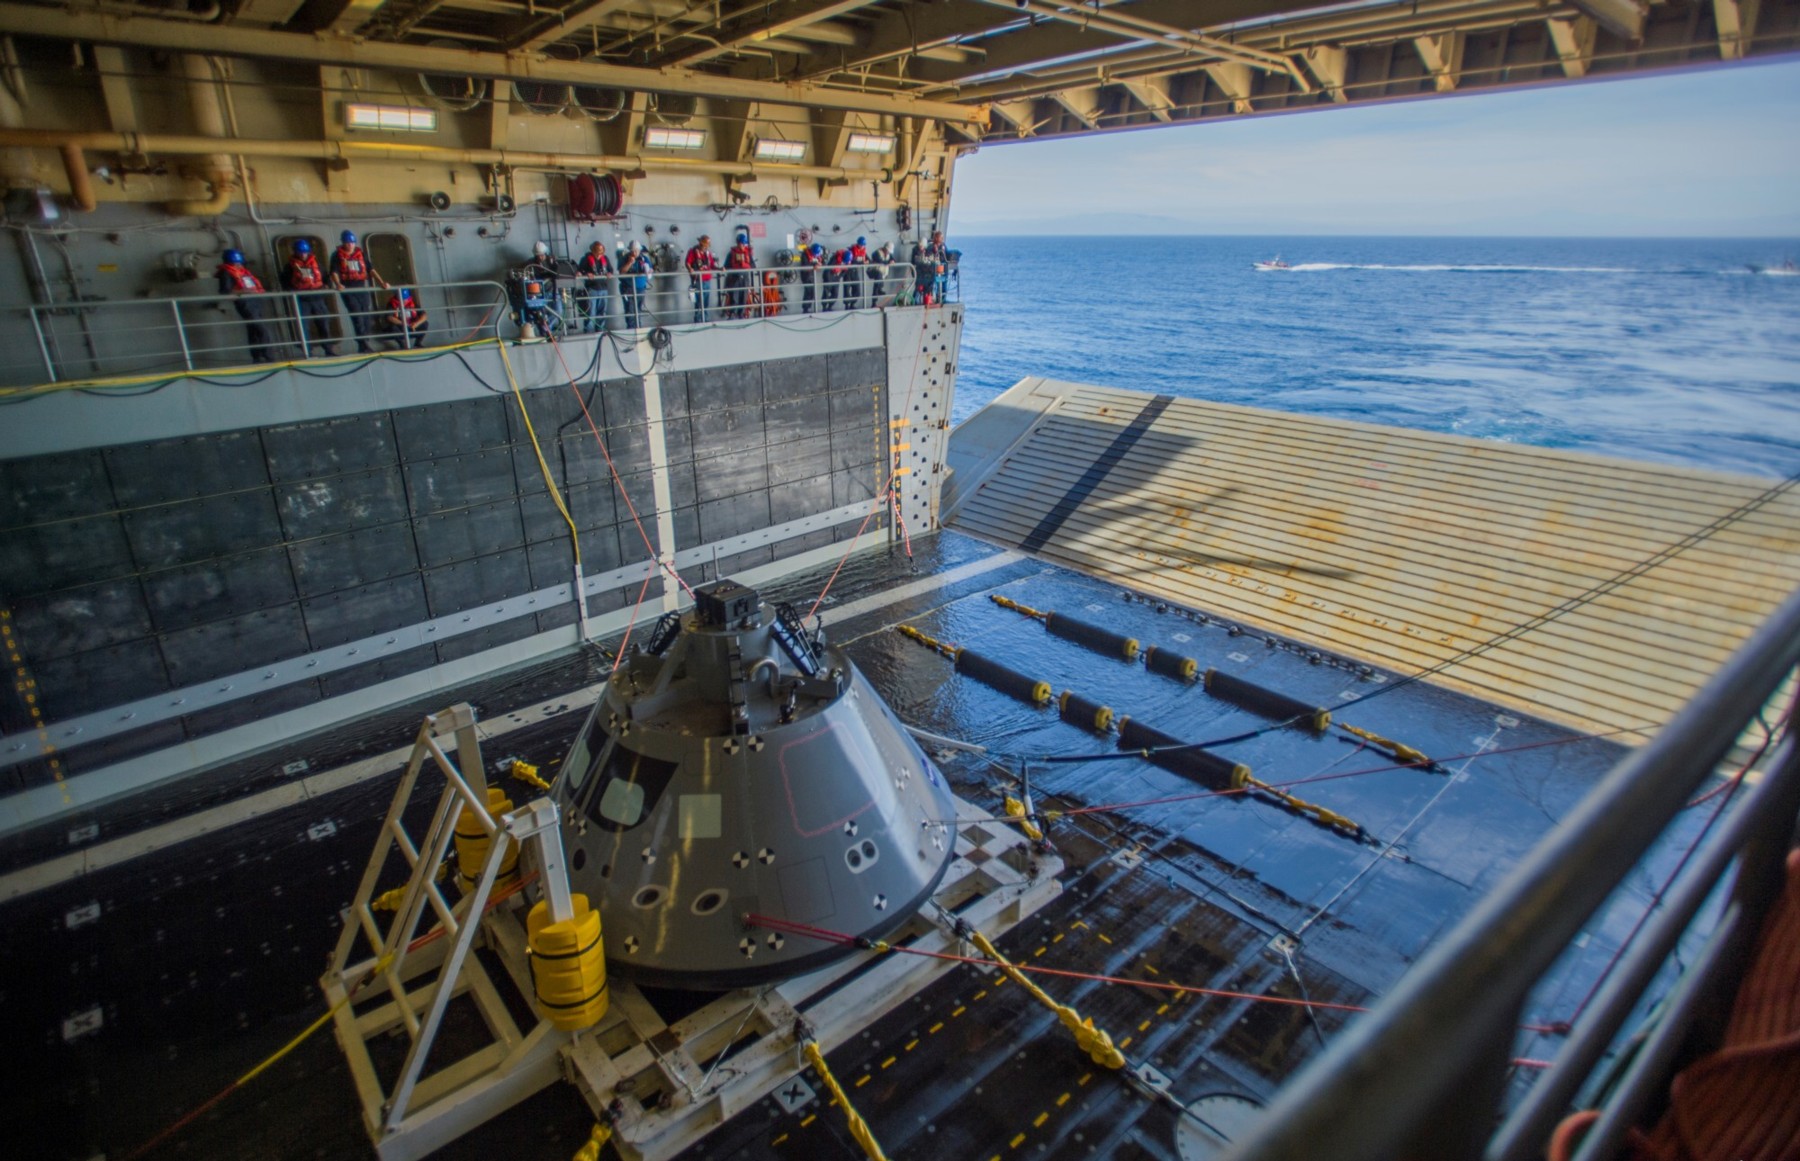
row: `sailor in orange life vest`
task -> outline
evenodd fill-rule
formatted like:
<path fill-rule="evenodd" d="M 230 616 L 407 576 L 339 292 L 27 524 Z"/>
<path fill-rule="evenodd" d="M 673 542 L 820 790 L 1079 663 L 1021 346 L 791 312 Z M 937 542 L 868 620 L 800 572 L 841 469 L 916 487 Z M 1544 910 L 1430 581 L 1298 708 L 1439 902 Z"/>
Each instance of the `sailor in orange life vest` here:
<path fill-rule="evenodd" d="M 748 234 L 740 231 L 736 236 L 736 243 L 728 252 L 725 262 L 724 295 L 727 318 L 744 318 L 749 316 L 749 292 L 752 276 L 749 272 L 754 268 L 755 261 Z"/>
<path fill-rule="evenodd" d="M 701 235 L 696 245 L 687 252 L 685 264 L 690 276 L 691 289 L 694 300 L 694 323 L 703 323 L 710 320 L 711 302 L 714 274 L 719 268 L 719 260 L 710 247 L 710 235 Z"/>
<path fill-rule="evenodd" d="M 845 310 L 859 309 L 862 302 L 862 294 L 865 272 L 862 268 L 869 263 L 869 254 L 866 237 L 859 236 L 853 245 L 842 252 L 845 269 L 841 272 L 842 294 Z"/>
<path fill-rule="evenodd" d="M 369 337 L 377 328 L 378 315 L 369 286 L 371 282 L 385 289 L 389 286 L 371 264 L 358 244 L 357 234 L 346 229 L 341 235 L 341 244 L 331 255 L 329 265 L 329 284 L 339 291 L 346 311 L 350 315 L 359 352 L 371 352 Z"/>
<path fill-rule="evenodd" d="M 428 328 L 428 317 L 425 311 L 420 309 L 411 291 L 405 288 L 398 288 L 388 302 L 388 312 L 381 320 L 381 329 L 404 349 L 415 349 L 421 347 Z"/>
<path fill-rule="evenodd" d="M 323 290 L 325 281 L 309 240 L 302 238 L 293 242 L 291 258 L 281 273 L 284 289 L 294 292 L 303 350 L 310 356 L 321 354 L 329 356 L 336 354 L 331 318 L 335 311 L 328 297 L 321 293 L 309 293 Z"/>
<path fill-rule="evenodd" d="M 583 280 L 579 303 L 582 316 L 584 333 L 603 332 L 606 328 L 608 305 L 608 276 L 612 271 L 612 263 L 606 254 L 604 242 L 595 241 L 577 264 L 577 270 Z"/>
<path fill-rule="evenodd" d="M 825 263 L 825 252 L 820 244 L 814 243 L 801 251 L 801 263 L 803 268 L 801 275 L 803 295 L 802 300 L 803 313 L 809 314 L 813 313 L 815 302 L 815 294 L 820 278 L 820 272 Z"/>
<path fill-rule="evenodd" d="M 251 361 L 257 364 L 271 362 L 274 358 L 271 333 L 263 320 L 266 316 L 265 303 L 261 296 L 265 289 L 259 278 L 246 267 L 244 256 L 240 250 L 234 248 L 225 250 L 217 273 L 220 295 L 232 295 L 237 313 L 246 321 Z"/>

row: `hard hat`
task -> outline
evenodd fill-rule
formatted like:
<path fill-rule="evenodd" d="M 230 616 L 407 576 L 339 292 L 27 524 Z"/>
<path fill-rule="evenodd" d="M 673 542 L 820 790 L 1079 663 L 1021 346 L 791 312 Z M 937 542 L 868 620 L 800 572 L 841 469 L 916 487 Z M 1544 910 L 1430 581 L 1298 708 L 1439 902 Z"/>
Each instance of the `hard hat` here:
<path fill-rule="evenodd" d="M 410 290 L 402 287 L 398 292 L 398 297 L 404 301 L 410 301 L 412 297 Z"/>
<path fill-rule="evenodd" d="M 866 237 L 859 236 L 856 240 L 856 245 L 860 247 L 862 246 L 866 246 Z"/>
<path fill-rule="evenodd" d="M 628 249 L 632 252 L 638 252 L 641 248 L 640 243 L 634 240 L 629 243 Z"/>
<path fill-rule="evenodd" d="M 309 255 L 313 252 L 309 241 L 305 239 L 298 239 L 293 245 L 293 253 L 300 255 Z"/>
<path fill-rule="evenodd" d="M 815 256 L 819 256 L 823 255 L 824 251 L 822 244 L 814 243 L 809 250 Z"/>
<path fill-rule="evenodd" d="M 239 265 L 243 264 L 244 260 L 244 255 L 240 250 L 234 248 L 224 251 L 223 259 L 226 264 Z"/>
<path fill-rule="evenodd" d="M 344 230 L 340 237 L 341 244 L 354 245 L 358 240 L 356 233 L 351 230 Z"/>
<path fill-rule="evenodd" d="M 749 236 L 747 232 L 739 232 L 736 237 L 737 242 L 740 244 L 748 244 L 749 240 Z"/>
<path fill-rule="evenodd" d="M 549 248 L 546 242 L 542 241 L 534 242 L 533 250 L 534 254 L 541 255 L 549 255 Z"/>

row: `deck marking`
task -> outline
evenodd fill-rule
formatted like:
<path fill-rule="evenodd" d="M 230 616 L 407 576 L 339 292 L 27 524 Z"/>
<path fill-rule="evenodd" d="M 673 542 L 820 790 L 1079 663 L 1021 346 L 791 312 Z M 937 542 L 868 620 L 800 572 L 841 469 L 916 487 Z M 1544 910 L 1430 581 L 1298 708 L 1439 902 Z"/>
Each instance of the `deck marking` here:
<path fill-rule="evenodd" d="M 1015 1149 L 1026 1139 L 1027 1133 L 1021 1132 L 1013 1138 L 1009 1144 L 1010 1148 Z"/>
<path fill-rule="evenodd" d="M 804 1129 L 810 1125 L 817 1118 L 817 1114 L 810 1114 L 800 1122 L 800 1127 Z"/>
<path fill-rule="evenodd" d="M 918 1045 L 920 1041 L 916 1038 L 905 1045 L 903 1051 L 909 1052 Z"/>
<path fill-rule="evenodd" d="M 981 1000 L 988 995 L 988 991 L 985 989 L 975 994 L 972 998 L 972 1002 Z"/>
<path fill-rule="evenodd" d="M 1151 1020 L 1145 1019 L 1138 1027 L 1138 1031 L 1141 1032 L 1145 1031 L 1151 1026 Z"/>
<path fill-rule="evenodd" d="M 1122 1050 L 1129 1047 L 1132 1042 L 1133 1037 L 1128 1036 L 1119 1042 L 1118 1047 Z"/>
<path fill-rule="evenodd" d="M 855 1086 L 859 1088 L 866 1084 L 872 1079 L 872 1074 L 866 1073 L 856 1081 Z"/>
<path fill-rule="evenodd" d="M 940 1022 L 935 1024 L 928 1029 L 928 1034 L 935 1034 L 944 1027 L 944 1023 Z"/>
<path fill-rule="evenodd" d="M 897 1061 L 897 1056 L 891 1056 L 880 1064 L 880 1068 L 884 1070 L 888 1068 Z"/>
<path fill-rule="evenodd" d="M 778 1147 L 786 1141 L 788 1140 L 789 1134 L 783 1132 L 783 1134 L 771 1141 L 771 1147 Z"/>
<path fill-rule="evenodd" d="M 1041 957 L 1047 949 L 1047 946 L 1040 946 L 1033 954 L 1034 957 Z"/>
<path fill-rule="evenodd" d="M 1034 1128 L 1041 1128 L 1044 1123 L 1048 1120 L 1049 1114 L 1046 1110 L 1046 1112 L 1040 1112 L 1036 1118 L 1032 1122 Z"/>
<path fill-rule="evenodd" d="M 1061 1107 L 1069 1101 L 1071 1093 L 1065 1091 L 1065 1092 L 1058 1097 L 1055 1103 L 1056 1103 L 1057 1107 Z"/>
<path fill-rule="evenodd" d="M 1071 930 L 1078 929 L 1086 930 L 1089 927 L 1083 921 L 1077 920 L 1071 924 Z"/>
<path fill-rule="evenodd" d="M 1110 938 L 1103 933 L 1097 933 L 1097 937 L 1106 944 L 1110 945 L 1114 942 Z"/>
<path fill-rule="evenodd" d="M 1054 943 L 1059 942 L 1065 938 L 1064 933 L 1058 933 L 1052 938 L 1051 942 Z"/>
<path fill-rule="evenodd" d="M 952 1018 L 960 1016 L 966 1009 L 965 1007 L 959 1006 L 951 1013 Z"/>
<path fill-rule="evenodd" d="M 1164 1003 L 1156 1011 L 1156 1015 L 1164 1015 L 1168 1010 L 1170 1004 Z"/>

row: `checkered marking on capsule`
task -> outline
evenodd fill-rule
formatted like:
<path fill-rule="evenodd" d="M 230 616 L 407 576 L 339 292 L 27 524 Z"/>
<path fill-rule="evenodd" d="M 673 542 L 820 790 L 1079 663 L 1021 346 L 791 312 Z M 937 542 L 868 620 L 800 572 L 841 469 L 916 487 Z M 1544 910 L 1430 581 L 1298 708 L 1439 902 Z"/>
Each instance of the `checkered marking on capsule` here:
<path fill-rule="evenodd" d="M 747 852 L 739 851 L 732 855 L 731 861 L 735 867 L 741 870 L 749 866 L 751 861 L 751 857 Z"/>
<path fill-rule="evenodd" d="M 872 900 L 872 906 L 877 910 L 885 911 L 888 905 L 888 900 L 885 894 L 877 893 Z"/>
<path fill-rule="evenodd" d="M 777 951 L 781 950 L 785 943 L 784 936 L 778 932 L 771 932 L 766 938 L 764 942 L 769 949 L 773 951 Z"/>
<path fill-rule="evenodd" d="M 722 747 L 723 753 L 729 756 L 736 756 L 742 749 L 736 737 L 729 737 L 723 742 Z"/>
<path fill-rule="evenodd" d="M 853 819 L 846 822 L 843 829 L 845 834 L 854 837 L 860 832 L 857 824 Z"/>
<path fill-rule="evenodd" d="M 647 865 L 651 865 L 656 861 L 657 855 L 653 848 L 646 847 L 641 853 L 642 861 Z"/>
<path fill-rule="evenodd" d="M 639 949 L 641 945 L 638 939 L 635 935 L 627 935 L 623 941 L 623 947 L 627 955 L 635 954 Z"/>
<path fill-rule="evenodd" d="M 757 860 L 766 865 L 771 864 L 775 858 L 775 853 L 772 848 L 764 847 L 757 852 Z"/>
<path fill-rule="evenodd" d="M 746 936 L 739 941 L 738 946 L 741 953 L 745 958 L 750 958 L 754 956 L 757 944 L 755 938 Z"/>

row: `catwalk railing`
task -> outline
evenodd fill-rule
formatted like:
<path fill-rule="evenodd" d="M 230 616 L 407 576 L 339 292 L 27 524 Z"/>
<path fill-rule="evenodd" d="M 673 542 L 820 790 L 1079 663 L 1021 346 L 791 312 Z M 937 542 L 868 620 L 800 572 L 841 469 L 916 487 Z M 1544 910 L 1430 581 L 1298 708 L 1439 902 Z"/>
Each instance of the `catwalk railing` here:
<path fill-rule="evenodd" d="M 0 317 L 0 384 L 17 386 L 152 375 L 425 347 L 523 334 L 523 323 L 532 322 L 532 334 L 572 335 L 591 330 L 625 331 L 955 301 L 960 290 L 954 269 L 920 280 L 907 262 L 881 266 L 787 267 L 715 272 L 704 281 L 684 270 L 646 274 L 640 290 L 632 276 L 608 274 L 595 292 L 566 265 L 528 301 L 520 279 L 411 285 L 407 288 L 425 320 L 421 331 L 401 326 L 390 287 L 340 293 L 334 290 L 56 303 L 15 310 Z"/>
<path fill-rule="evenodd" d="M 1539 1157 L 1558 1122 L 1576 1107 L 1599 1110 L 1572 1161 L 1614 1157 L 1629 1130 L 1657 1112 L 1673 1072 L 1716 1041 L 1765 913 L 1782 886 L 1784 857 L 1794 842 L 1800 791 L 1793 682 L 1800 659 L 1800 592 L 1774 614 L 1654 739 L 1626 757 L 1480 905 L 1418 962 L 1373 1012 L 1352 1023 L 1322 1056 L 1283 1089 L 1254 1129 L 1225 1155 L 1234 1161 L 1299 1161 L 1319 1157 L 1323 1142 L 1334 1160 L 1522 1161 Z M 1550 1066 L 1511 1108 L 1502 1108 L 1522 1012 L 1534 987 L 1726 759 L 1745 731 L 1768 711 L 1778 714 L 1772 745 L 1701 842 L 1571 1028 Z M 1680 972 L 1650 1019 L 1645 1017 L 1645 993 L 1673 962 Z M 1634 1012 L 1644 1026 L 1625 1032 Z"/>

